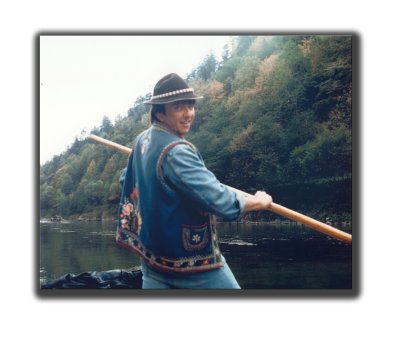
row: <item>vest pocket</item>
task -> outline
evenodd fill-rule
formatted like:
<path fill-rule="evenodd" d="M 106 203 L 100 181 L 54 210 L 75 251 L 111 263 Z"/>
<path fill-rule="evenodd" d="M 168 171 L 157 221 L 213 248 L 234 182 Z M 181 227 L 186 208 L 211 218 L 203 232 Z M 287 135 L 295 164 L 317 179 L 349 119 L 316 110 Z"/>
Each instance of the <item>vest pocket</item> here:
<path fill-rule="evenodd" d="M 209 236 L 208 225 L 207 223 L 199 226 L 182 225 L 182 240 L 185 251 L 193 251 L 200 250 L 204 248 L 208 245 L 209 240 Z"/>

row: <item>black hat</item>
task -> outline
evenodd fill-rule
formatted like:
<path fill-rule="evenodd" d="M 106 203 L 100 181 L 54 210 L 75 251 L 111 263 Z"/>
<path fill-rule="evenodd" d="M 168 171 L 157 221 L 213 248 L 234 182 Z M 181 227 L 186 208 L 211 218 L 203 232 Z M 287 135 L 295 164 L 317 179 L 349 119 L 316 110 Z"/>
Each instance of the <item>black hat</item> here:
<path fill-rule="evenodd" d="M 157 82 L 154 88 L 153 95 L 150 100 L 144 103 L 151 104 L 164 104 L 184 100 L 193 100 L 203 98 L 202 96 L 198 96 L 194 94 L 194 89 L 189 87 L 185 80 L 175 73 L 172 73 L 165 76 Z"/>

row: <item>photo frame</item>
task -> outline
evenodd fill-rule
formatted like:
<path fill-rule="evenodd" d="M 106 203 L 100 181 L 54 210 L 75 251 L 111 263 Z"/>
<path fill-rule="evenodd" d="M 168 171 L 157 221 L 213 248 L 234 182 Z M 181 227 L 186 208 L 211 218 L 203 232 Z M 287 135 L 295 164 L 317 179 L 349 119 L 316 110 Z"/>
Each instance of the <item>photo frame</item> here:
<path fill-rule="evenodd" d="M 333 237 L 288 218 L 269 212 L 253 212 L 231 223 L 217 218 L 213 223 L 217 231 L 221 251 L 243 290 L 183 290 L 179 291 L 139 290 L 141 284 L 140 259 L 115 242 L 121 187 L 121 171 L 127 166 L 127 155 L 119 150 L 120 146 L 130 149 L 136 136 L 150 124 L 150 114 L 145 102 L 151 97 L 152 87 L 161 76 L 175 69 L 188 58 L 186 54 L 174 56 L 174 64 L 155 67 L 161 56 L 167 59 L 168 46 L 185 46 L 189 42 L 226 37 L 226 44 L 219 45 L 220 51 L 204 50 L 202 58 L 182 75 L 205 99 L 196 103 L 196 120 L 187 139 L 197 147 L 207 167 L 225 184 L 253 193 L 264 189 L 280 204 L 324 224 L 347 233 L 358 232 L 358 206 L 354 199 L 359 187 L 352 174 L 357 171 L 358 129 L 358 95 L 357 91 L 358 39 L 354 33 L 307 33 L 203 34 L 88 34 L 50 33 L 42 32 L 36 39 L 38 74 L 38 115 L 40 122 L 40 153 L 61 135 L 58 115 L 65 117 L 69 114 L 57 108 L 73 102 L 79 108 L 88 99 L 85 110 L 109 93 L 129 90 L 129 82 L 124 78 L 120 89 L 118 83 L 124 73 L 116 64 L 126 63 L 126 74 L 136 75 L 134 70 L 158 69 L 138 93 L 112 121 L 105 112 L 102 120 L 80 127 L 115 144 L 113 149 L 88 139 L 84 132 L 69 140 L 70 145 L 47 161 L 40 161 L 37 256 L 39 275 L 38 294 L 67 297 L 94 295 L 104 296 L 135 295 L 158 296 L 252 296 L 353 296 L 358 294 L 358 246 Z M 83 95 L 77 92 L 79 70 L 92 80 L 86 84 L 86 89 L 105 86 L 110 76 L 113 80 L 105 89 Z M 141 53 L 148 64 L 135 65 L 133 56 Z M 164 42 L 153 61 L 155 40 Z M 97 66 L 95 61 L 102 51 L 106 54 Z M 49 140 L 41 139 L 49 129 L 51 133 Z M 46 111 L 52 111 L 53 120 L 48 119 Z M 134 46 L 133 50 L 124 49 L 124 45 Z M 125 51 L 127 56 L 112 52 Z M 149 56 L 144 48 L 138 46 L 148 46 Z"/>

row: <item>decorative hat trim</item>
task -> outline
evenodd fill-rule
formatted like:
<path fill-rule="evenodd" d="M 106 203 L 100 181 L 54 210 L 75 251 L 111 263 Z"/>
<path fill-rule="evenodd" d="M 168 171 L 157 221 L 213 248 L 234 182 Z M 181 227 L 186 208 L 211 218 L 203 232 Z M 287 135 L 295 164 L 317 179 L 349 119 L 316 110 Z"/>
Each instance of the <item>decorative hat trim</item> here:
<path fill-rule="evenodd" d="M 154 96 L 151 97 L 151 100 L 160 98 L 164 98 L 167 97 L 172 96 L 183 93 L 194 92 L 194 89 L 192 88 L 187 88 L 185 89 L 177 90 L 170 92 Z"/>

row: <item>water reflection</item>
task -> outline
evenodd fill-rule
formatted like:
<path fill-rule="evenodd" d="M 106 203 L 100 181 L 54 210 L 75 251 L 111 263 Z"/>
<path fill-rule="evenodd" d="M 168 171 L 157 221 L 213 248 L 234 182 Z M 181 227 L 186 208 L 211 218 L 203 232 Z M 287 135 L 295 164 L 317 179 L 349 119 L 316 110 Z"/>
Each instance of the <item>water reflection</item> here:
<path fill-rule="evenodd" d="M 230 266 L 243 288 L 282 289 L 350 289 L 352 285 L 352 251 L 351 246 L 300 225 L 295 224 L 279 225 L 252 225 L 228 224 L 220 227 L 219 232 L 221 247 L 225 256 L 229 261 Z"/>
<path fill-rule="evenodd" d="M 135 266 L 139 266 L 139 261 L 137 257 L 122 249 L 116 246 L 114 239 L 115 238 L 114 223 L 88 222 L 75 222 L 70 224 L 53 224 L 49 223 L 40 225 L 40 278 L 42 282 L 48 279 L 54 279 L 68 273 L 72 273 L 76 274 L 88 271 L 104 271 L 112 269 L 128 269 Z"/>
<path fill-rule="evenodd" d="M 283 289 L 338 289 L 351 288 L 352 284 L 351 280 L 352 276 L 351 246 L 302 226 L 294 224 L 280 225 L 261 224 L 247 225 L 232 223 L 221 223 L 217 225 L 221 249 L 242 288 Z M 68 224 L 60 224 L 48 223 L 40 225 L 40 281 L 57 278 L 67 273 L 72 273 L 76 274 L 87 271 L 104 271 L 114 269 L 129 269 L 140 264 L 139 259 L 128 251 L 120 248 L 114 243 L 115 224 L 111 222 L 76 222 Z"/>

